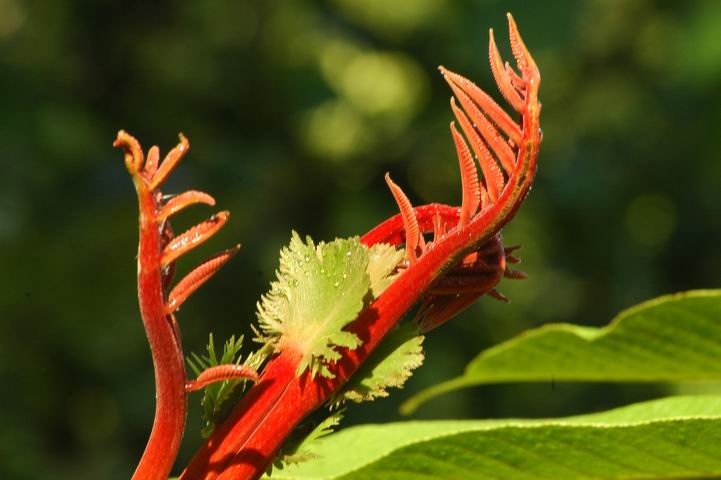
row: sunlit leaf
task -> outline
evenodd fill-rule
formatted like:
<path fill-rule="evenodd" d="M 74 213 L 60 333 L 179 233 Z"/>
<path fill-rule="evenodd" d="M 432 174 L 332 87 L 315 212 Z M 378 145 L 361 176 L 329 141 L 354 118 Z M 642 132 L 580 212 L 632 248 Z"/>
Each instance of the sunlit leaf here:
<path fill-rule="evenodd" d="M 349 428 L 317 442 L 312 451 L 319 457 L 311 462 L 295 466 L 273 475 L 273 480 L 332 479 L 354 480 L 475 479 L 549 479 L 558 480 L 603 479 L 613 480 L 714 478 L 721 475 L 721 396 L 675 397 L 638 404 L 598 414 L 550 420 L 427 421 L 371 425 Z"/>
<path fill-rule="evenodd" d="M 298 369 L 298 375 L 309 368 L 313 374 L 331 375 L 326 363 L 340 359 L 339 347 L 354 349 L 360 345 L 360 339 L 354 334 L 343 329 L 355 319 L 368 299 L 378 294 L 388 285 L 402 257 L 393 247 L 386 245 L 369 249 L 360 243 L 359 238 L 337 239 L 329 243 L 321 242 L 316 246 L 309 237 L 305 242 L 294 231 L 289 246 L 281 250 L 280 265 L 277 274 L 278 280 L 271 284 L 271 288 L 258 305 L 258 316 L 264 339 L 276 349 L 292 348 L 304 353 Z"/>
<path fill-rule="evenodd" d="M 595 381 L 614 382 L 664 382 L 692 380 L 721 380 L 721 290 L 701 290 L 659 297 L 622 312 L 606 327 L 594 328 L 565 324 L 552 324 L 528 331 L 510 340 L 480 353 L 467 367 L 464 375 L 425 390 L 405 403 L 402 408 L 404 413 L 409 413 L 426 401 L 442 393 L 474 385 L 509 382 Z"/>

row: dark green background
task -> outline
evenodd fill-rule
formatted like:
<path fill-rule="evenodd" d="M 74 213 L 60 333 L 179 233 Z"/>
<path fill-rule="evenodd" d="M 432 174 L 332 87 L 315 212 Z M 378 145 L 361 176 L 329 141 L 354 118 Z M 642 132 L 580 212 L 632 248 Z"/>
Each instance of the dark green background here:
<path fill-rule="evenodd" d="M 621 309 L 660 293 L 719 285 L 721 164 L 721 2 L 575 1 L 556 2 L 331 0 L 322 2 L 240 1 L 175 2 L 45 1 L 0 0 L 0 477 L 4 479 L 128 479 L 143 448 L 153 414 L 152 366 L 138 313 L 134 283 L 137 219 L 134 193 L 119 152 L 110 146 L 118 129 L 126 128 L 147 147 L 157 142 L 165 153 L 181 130 L 190 138 L 192 150 L 165 190 L 202 189 L 215 195 L 220 208 L 232 211 L 232 220 L 209 244 L 180 262 L 182 272 L 215 251 L 241 241 L 244 247 L 232 263 L 190 300 L 179 314 L 186 352 L 203 350 L 210 330 L 219 338 L 248 331 L 257 299 L 272 278 L 279 248 L 288 240 L 291 228 L 320 240 L 363 233 L 397 209 L 381 177 L 389 170 L 415 203 L 460 202 L 459 176 L 449 133 L 449 90 L 434 68 L 441 63 L 466 75 L 497 96 L 487 62 L 487 27 L 494 26 L 504 55 L 509 56 L 504 12 L 511 10 L 541 69 L 544 141 L 536 185 L 520 213 L 504 233 L 507 244 L 521 243 L 527 281 L 500 285 L 514 302 L 506 306 L 487 298 L 427 338 L 427 360 L 405 390 L 371 405 L 350 408 L 347 424 L 398 419 L 397 406 L 410 393 L 459 373 L 476 351 L 550 320 L 601 326 Z M 591 411 L 662 395 L 670 386 L 540 384 L 484 387 L 443 397 L 421 409 L 415 418 L 549 416 Z M 180 466 L 199 445 L 199 394 L 194 394 Z M 174 227 L 179 231 L 211 213 L 201 207 L 179 217 Z"/>

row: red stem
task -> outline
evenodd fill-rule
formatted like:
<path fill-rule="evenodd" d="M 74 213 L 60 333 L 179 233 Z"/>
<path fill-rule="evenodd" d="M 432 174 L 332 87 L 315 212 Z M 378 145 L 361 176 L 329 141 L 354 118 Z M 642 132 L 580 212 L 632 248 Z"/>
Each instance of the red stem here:
<path fill-rule="evenodd" d="M 512 205 L 526 194 L 516 170 L 509 183 L 520 188 L 507 188 L 493 207 L 474 218 L 466 227 L 451 231 L 431 249 L 421 256 L 413 267 L 404 271 L 348 328 L 362 339 L 362 346 L 352 351 L 345 350 L 341 361 L 332 366 L 333 379 L 318 378 L 311 380 L 308 371 L 298 378 L 295 373 L 301 357 L 299 353 L 286 350 L 271 360 L 265 368 L 260 380 L 239 403 L 232 414 L 214 433 L 193 458 L 180 480 L 210 479 L 257 479 L 266 471 L 283 442 L 301 420 L 320 406 L 345 383 L 407 311 L 429 290 L 435 280 L 467 253 L 490 239 L 516 213 Z M 362 238 L 365 245 L 381 242 L 397 244 L 403 241 L 401 216 L 395 216 L 377 227 Z M 432 228 L 434 215 L 440 214 L 447 223 L 458 217 L 460 209 L 434 203 L 414 210 L 422 229 Z M 530 186 L 529 176 L 525 176 L 523 183 Z"/>
<path fill-rule="evenodd" d="M 140 210 L 140 233 L 138 257 L 138 294 L 141 314 L 153 358 L 156 392 L 156 406 L 153 427 L 145 450 L 132 478 L 136 480 L 166 480 L 170 473 L 180 445 L 184 430 L 187 410 L 186 395 L 184 389 L 185 371 L 179 333 L 173 315 L 166 315 L 163 291 L 161 264 L 162 255 L 157 203 L 153 193 L 139 174 L 134 174 L 133 179 L 137 191 Z"/>
<path fill-rule="evenodd" d="M 192 191 L 176 196 L 161 206 L 162 194 L 158 188 L 190 147 L 188 141 L 181 133 L 179 144 L 169 152 L 162 164 L 158 165 L 159 152 L 157 147 L 151 147 L 146 163 L 139 141 L 121 129 L 113 146 L 125 149 L 125 165 L 132 178 L 137 193 L 140 213 L 138 261 L 138 294 L 141 314 L 153 359 L 156 389 L 156 408 L 152 430 L 145 450 L 133 476 L 134 480 L 166 480 L 172 468 L 183 436 L 187 412 L 186 379 L 179 327 L 173 313 L 195 290 L 212 276 L 237 251 L 237 247 L 223 252 L 207 261 L 179 282 L 171 292 L 171 303 L 166 302 L 165 292 L 173 276 L 175 259 L 209 238 L 226 222 L 229 213 L 222 212 L 175 238 L 166 218 L 193 203 L 215 204 L 214 199 L 205 193 Z M 239 374 L 257 380 L 256 372 L 233 365 L 224 365 L 205 370 L 196 381 L 187 382 L 189 389 L 225 378 L 237 378 Z"/>
<path fill-rule="evenodd" d="M 181 478 L 185 480 L 206 479 L 257 479 L 266 471 L 283 442 L 302 419 L 320 406 L 345 383 L 407 311 L 430 290 L 435 282 L 466 255 L 491 239 L 514 215 L 530 189 L 536 169 L 536 160 L 541 138 L 539 123 L 540 106 L 537 96 L 540 79 L 536 66 L 520 39 L 515 23 L 509 14 L 511 45 L 523 79 L 522 103 L 513 102 L 516 110 L 522 115 L 521 136 L 512 142 L 518 153 L 507 183 L 496 200 L 465 224 L 457 221 L 459 210 L 448 206 L 431 205 L 414 210 L 421 231 L 431 230 L 436 216 L 452 227 L 403 272 L 348 328 L 362 339 L 362 345 L 353 351 L 344 350 L 340 361 L 329 366 L 335 377 L 330 379 L 320 377 L 312 379 L 309 372 L 296 376 L 297 367 L 302 357 L 299 352 L 286 349 L 269 361 L 258 384 L 254 385 L 228 418 L 195 455 Z M 405 241 L 403 220 L 397 215 L 367 234 L 362 240 L 366 245 L 382 242 L 397 244 Z M 497 123 L 504 118 L 498 111 L 502 110 L 489 98 L 481 97 L 479 103 Z M 461 90 L 478 88 L 460 76 Z"/>

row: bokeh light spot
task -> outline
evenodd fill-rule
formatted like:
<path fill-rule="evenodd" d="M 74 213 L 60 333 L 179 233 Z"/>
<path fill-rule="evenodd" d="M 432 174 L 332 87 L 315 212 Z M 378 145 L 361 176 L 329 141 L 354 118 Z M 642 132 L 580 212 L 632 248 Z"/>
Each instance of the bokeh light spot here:
<path fill-rule="evenodd" d="M 368 144 L 368 139 L 364 131 L 364 123 L 362 117 L 346 102 L 342 100 L 333 100 L 324 103 L 314 108 L 302 116 L 299 129 L 302 142 L 310 153 L 331 161 L 343 162 L 349 157 L 365 150 Z"/>
<path fill-rule="evenodd" d="M 396 122 L 404 122 L 421 107 L 427 90 L 427 79 L 418 65 L 408 56 L 396 53 L 367 51 L 351 44 L 339 42 L 329 45 L 321 55 L 321 69 L 326 80 L 333 89 L 348 100 L 358 110 L 369 116 L 386 116 Z"/>
<path fill-rule="evenodd" d="M 394 2 L 393 8 L 389 8 L 388 2 L 384 0 L 367 0 L 363 1 L 349 0 L 336 0 L 332 3 L 350 19 L 386 36 L 393 37 L 403 36 L 426 24 L 432 23 L 447 7 L 445 0 L 415 0 L 411 2 Z"/>

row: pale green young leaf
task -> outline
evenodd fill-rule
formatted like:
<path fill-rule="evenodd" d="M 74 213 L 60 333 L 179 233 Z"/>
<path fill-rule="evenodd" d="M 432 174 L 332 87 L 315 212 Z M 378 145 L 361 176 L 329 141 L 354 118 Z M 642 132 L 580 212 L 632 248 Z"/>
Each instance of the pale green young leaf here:
<path fill-rule="evenodd" d="M 297 233 L 293 232 L 289 246 L 281 249 L 280 266 L 277 272 L 278 281 L 272 282 L 270 292 L 263 296 L 258 305 L 258 316 L 265 340 L 278 350 L 290 347 L 303 353 L 303 359 L 298 368 L 298 375 L 309 368 L 313 375 L 331 376 L 326 364 L 340 358 L 339 347 L 357 348 L 361 342 L 357 336 L 342 329 L 356 318 L 363 307 L 365 298 L 370 288 L 370 279 L 366 270 L 368 265 L 368 250 L 360 242 L 358 237 L 347 239 L 337 239 L 329 243 L 320 242 L 317 247 L 309 237 L 304 243 Z"/>
<path fill-rule="evenodd" d="M 284 471 L 274 473 L 273 480 L 336 480 L 521 479 L 585 480 L 590 479 L 623 480 L 655 480 L 716 478 L 721 476 L 721 395 L 671 398 L 638 404 L 602 413 L 561 419 L 539 420 L 438 421 L 408 422 L 352 427 L 313 443 L 310 451 L 319 457 L 311 462 L 288 466 Z"/>
<path fill-rule="evenodd" d="M 507 382 L 599 381 L 606 382 L 666 382 L 692 380 L 721 380 L 721 290 L 703 290 L 665 296 L 645 302 L 621 313 L 606 327 L 594 328 L 563 324 L 551 324 L 529 331 L 480 353 L 467 367 L 463 375 L 425 390 L 405 403 L 402 408 L 403 413 L 410 413 L 419 405 L 442 393 L 474 385 Z"/>
<path fill-rule="evenodd" d="M 330 402 L 331 406 L 336 407 L 349 399 L 357 403 L 389 395 L 387 389 L 393 387 L 400 388 L 411 375 L 413 370 L 422 364 L 424 357 L 422 346 L 424 337 L 418 334 L 418 326 L 414 324 L 406 324 L 394 330 L 387 335 L 372 354 L 334 397 Z"/>
<path fill-rule="evenodd" d="M 377 298 L 397 277 L 399 273 L 398 268 L 405 259 L 405 254 L 404 250 L 400 250 L 388 244 L 375 244 L 369 248 L 368 256 L 369 260 L 367 271 L 370 279 L 372 297 Z"/>

